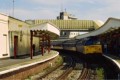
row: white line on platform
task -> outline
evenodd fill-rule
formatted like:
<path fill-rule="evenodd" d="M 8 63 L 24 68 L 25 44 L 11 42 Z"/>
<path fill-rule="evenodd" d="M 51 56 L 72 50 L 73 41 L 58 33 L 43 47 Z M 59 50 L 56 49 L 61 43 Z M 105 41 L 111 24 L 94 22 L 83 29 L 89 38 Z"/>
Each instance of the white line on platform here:
<path fill-rule="evenodd" d="M 120 64 L 115 60 L 108 56 L 104 55 L 106 57 L 114 62 L 119 68 L 120 70 Z"/>
<path fill-rule="evenodd" d="M 30 64 L 19 66 L 16 67 L 11 69 L 5 70 L 0 72 L 0 75 L 10 72 L 24 68 L 35 65 L 39 63 L 42 63 L 51 59 L 56 58 L 54 57 L 58 56 L 59 52 L 56 52 L 57 54 L 49 58 L 45 59 L 41 61 L 35 62 Z"/>

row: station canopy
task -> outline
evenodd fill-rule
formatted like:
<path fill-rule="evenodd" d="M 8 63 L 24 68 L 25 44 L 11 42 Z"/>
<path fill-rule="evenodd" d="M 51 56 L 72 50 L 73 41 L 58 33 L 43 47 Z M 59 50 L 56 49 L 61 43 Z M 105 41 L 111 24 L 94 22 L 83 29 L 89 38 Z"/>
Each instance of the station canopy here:
<path fill-rule="evenodd" d="M 43 34 L 51 36 L 50 37 L 50 39 L 55 39 L 59 37 L 60 35 L 60 29 L 55 25 L 49 22 L 47 22 L 37 25 L 31 27 L 30 30 L 30 31 L 37 32 L 35 33 L 36 35 L 34 36 L 39 37 L 41 35 L 45 35 Z"/>
<path fill-rule="evenodd" d="M 90 36 L 97 36 L 105 33 L 110 32 L 116 29 L 120 28 L 120 19 L 113 18 L 109 18 L 104 24 L 105 25 L 103 25 L 99 28 L 96 30 L 92 31 L 92 32 L 81 35 L 76 36 L 75 39 L 79 39 L 84 38 Z"/>

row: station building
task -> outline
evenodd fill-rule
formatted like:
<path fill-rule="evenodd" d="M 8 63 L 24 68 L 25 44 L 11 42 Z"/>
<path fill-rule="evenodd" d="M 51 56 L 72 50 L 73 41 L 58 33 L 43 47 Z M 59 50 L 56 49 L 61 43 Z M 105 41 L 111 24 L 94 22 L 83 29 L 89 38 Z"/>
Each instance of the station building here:
<path fill-rule="evenodd" d="M 0 59 L 3 58 L 13 57 L 16 58 L 17 56 L 26 55 L 30 55 L 31 59 L 34 54 L 34 52 L 39 52 L 40 50 L 42 54 L 42 56 L 45 51 L 45 49 L 49 51 L 50 51 L 50 40 L 53 39 L 58 38 L 60 33 L 59 27 L 58 29 L 57 26 L 53 24 L 48 22 L 40 24 L 41 25 L 32 25 L 25 22 L 21 20 L 14 18 L 13 17 L 2 14 L 0 14 Z M 46 48 L 44 43 L 44 42 L 46 42 Z M 33 51 L 34 50 L 36 51 Z"/>
<path fill-rule="evenodd" d="M 3 58 L 13 57 L 16 58 L 17 56 L 26 55 L 30 55 L 30 56 L 32 60 L 32 56 L 35 55 L 34 52 L 39 52 L 40 50 L 43 56 L 44 51 L 46 50 L 50 51 L 50 40 L 59 38 L 61 39 L 65 39 L 72 38 L 83 33 L 89 32 L 98 28 L 102 25 L 102 23 L 101 21 L 85 20 L 77 20 L 77 18 L 73 17 L 66 12 L 62 12 L 61 11 L 60 16 L 57 17 L 57 20 L 28 20 L 24 21 L 17 19 L 13 17 L 2 14 L 0 14 L 0 45 L 0 59 Z"/>
<path fill-rule="evenodd" d="M 66 39 L 75 37 L 75 36 L 90 32 L 91 31 L 95 30 L 103 25 L 103 22 L 99 20 L 93 21 L 95 20 L 79 20 L 75 17 L 70 14 L 69 14 L 66 12 L 60 12 L 59 17 L 58 15 L 56 20 L 52 19 L 54 20 L 44 20 L 40 19 L 32 20 L 27 20 L 25 21 L 33 25 L 37 25 L 45 22 L 50 22 L 54 24 L 59 27 L 60 31 L 60 39 Z"/>

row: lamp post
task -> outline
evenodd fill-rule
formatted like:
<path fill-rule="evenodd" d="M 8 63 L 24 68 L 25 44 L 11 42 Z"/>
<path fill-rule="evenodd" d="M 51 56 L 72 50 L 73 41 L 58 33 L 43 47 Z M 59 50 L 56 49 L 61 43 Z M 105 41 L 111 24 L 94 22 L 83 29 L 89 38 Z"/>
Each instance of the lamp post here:
<path fill-rule="evenodd" d="M 15 1 L 13 0 L 13 12 L 12 13 L 14 18 L 14 5 Z"/>

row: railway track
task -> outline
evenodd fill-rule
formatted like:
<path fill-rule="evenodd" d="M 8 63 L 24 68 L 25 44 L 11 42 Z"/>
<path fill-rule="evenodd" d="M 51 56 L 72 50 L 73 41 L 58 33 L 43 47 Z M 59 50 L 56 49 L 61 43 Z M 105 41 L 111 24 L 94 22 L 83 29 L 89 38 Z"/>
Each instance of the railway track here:
<path fill-rule="evenodd" d="M 85 64 L 80 76 L 79 76 L 78 80 L 95 80 L 96 78 L 96 71 L 95 70 L 90 68 L 91 67 L 87 65 L 89 64 Z"/>
<path fill-rule="evenodd" d="M 63 65 L 62 65 L 56 69 L 54 70 L 50 70 L 52 71 L 36 79 L 39 80 L 49 80 L 47 79 L 54 80 L 67 80 L 65 79 L 69 80 L 72 75 L 73 80 L 76 78 L 76 79 L 78 79 L 80 74 L 82 70 L 81 70 L 83 66 L 83 64 L 79 57 L 77 56 L 79 58 L 75 58 L 77 57 L 72 55 L 74 54 L 70 55 L 63 56 L 64 60 L 64 61 Z M 78 73 L 77 77 L 76 77 L 76 73 Z M 74 75 L 74 79 L 73 77 Z"/>
<path fill-rule="evenodd" d="M 66 78 L 69 74 L 70 73 L 71 73 L 75 64 L 75 62 L 73 58 L 69 58 L 71 59 L 71 63 L 70 64 L 63 74 L 62 74 L 55 80 L 65 80 Z"/>
<path fill-rule="evenodd" d="M 56 69 L 50 72 L 50 73 L 43 76 L 38 79 L 41 79 L 45 80 L 48 79 L 57 80 L 61 80 L 62 78 L 62 80 L 66 78 L 69 73 L 73 70 L 73 65 L 74 63 L 72 58 L 70 57 L 65 60 L 68 62 L 64 63 L 66 65 L 63 65 Z"/>
<path fill-rule="evenodd" d="M 76 62 L 74 58 L 72 59 L 73 62 L 71 62 L 71 65 L 69 65 L 69 67 L 67 69 L 63 74 L 59 76 L 56 80 L 95 80 L 97 76 L 96 76 L 96 70 L 91 68 L 94 67 L 91 64 L 84 63 L 85 64 L 81 71 L 81 69 L 79 69 L 80 68 L 80 66 L 78 66 L 79 64 L 76 64 Z M 78 68 L 77 70 L 75 70 L 76 67 Z M 77 75 L 76 77 L 75 75 Z M 72 76 L 72 78 L 70 76 Z M 73 72 L 73 73 L 72 73 Z M 70 74 L 71 74 L 71 75 Z M 69 75 L 70 75 L 70 76 Z"/>
<path fill-rule="evenodd" d="M 63 65 L 60 66 L 53 70 L 52 70 L 46 74 L 42 76 L 38 76 L 40 77 L 34 80 L 98 80 L 99 78 L 101 79 L 98 75 L 98 73 L 97 75 L 98 69 L 99 69 L 103 67 L 105 70 L 107 68 L 104 68 L 105 65 L 106 67 L 108 66 L 104 64 L 107 64 L 106 60 L 104 60 L 104 58 L 102 56 L 98 58 L 98 57 L 95 59 L 90 60 L 90 61 L 85 59 L 80 56 L 77 55 L 76 57 L 74 53 L 70 55 L 70 53 L 72 53 L 71 51 L 68 56 L 68 51 L 65 57 L 63 54 L 63 58 L 65 58 L 64 61 Z M 98 61 L 102 59 L 104 61 Z M 108 74 L 104 74 L 103 77 L 104 76 Z M 101 78 L 103 79 L 105 77 Z"/>
<path fill-rule="evenodd" d="M 56 69 L 50 72 L 48 73 L 50 74 L 47 74 L 39 78 L 38 80 L 49 80 L 47 79 L 54 80 L 81 80 L 86 79 L 89 80 L 87 79 L 95 80 L 95 76 L 92 74 L 96 71 L 93 71 L 90 67 L 90 65 L 86 64 L 83 66 L 83 62 L 79 62 L 81 61 L 79 57 L 78 58 L 72 55 L 71 57 L 70 54 L 68 58 L 68 54 L 66 58 L 65 56 L 65 62 L 62 64 L 65 64 Z"/>

